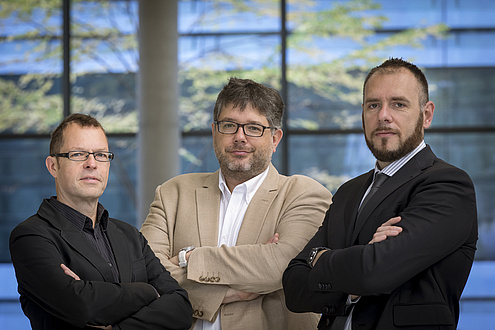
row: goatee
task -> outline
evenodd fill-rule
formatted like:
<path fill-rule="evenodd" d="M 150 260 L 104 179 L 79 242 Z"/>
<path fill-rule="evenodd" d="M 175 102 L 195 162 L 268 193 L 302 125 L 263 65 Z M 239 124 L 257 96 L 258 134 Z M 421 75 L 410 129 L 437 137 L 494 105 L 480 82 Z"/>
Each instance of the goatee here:
<path fill-rule="evenodd" d="M 390 163 L 399 159 L 403 157 L 416 148 L 420 144 L 423 139 L 423 112 L 420 112 L 420 114 L 414 131 L 412 135 L 407 138 L 406 140 L 399 144 L 398 148 L 394 150 L 387 150 L 386 147 L 388 142 L 388 138 L 381 138 L 381 148 L 376 146 L 375 145 L 372 140 L 368 139 L 368 138 L 365 132 L 365 140 L 368 147 L 377 160 L 383 162 Z M 389 129 L 386 127 L 379 127 L 372 133 L 372 137 L 375 131 L 385 131 Z M 400 132 L 398 135 L 399 139 L 401 138 Z"/>

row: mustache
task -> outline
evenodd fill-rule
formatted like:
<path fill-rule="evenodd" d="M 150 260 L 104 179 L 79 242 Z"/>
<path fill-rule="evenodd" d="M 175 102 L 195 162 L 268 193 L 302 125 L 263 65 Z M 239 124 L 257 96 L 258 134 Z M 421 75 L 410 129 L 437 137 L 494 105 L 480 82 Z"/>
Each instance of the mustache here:
<path fill-rule="evenodd" d="M 380 126 L 373 130 L 372 134 L 374 134 L 379 131 L 381 132 L 388 131 L 395 131 L 391 128 L 386 126 Z"/>
<path fill-rule="evenodd" d="M 255 150 L 254 149 L 253 147 L 246 147 L 245 145 L 238 143 L 234 143 L 234 144 L 225 148 L 225 150 L 226 152 L 237 151 L 251 152 Z"/>

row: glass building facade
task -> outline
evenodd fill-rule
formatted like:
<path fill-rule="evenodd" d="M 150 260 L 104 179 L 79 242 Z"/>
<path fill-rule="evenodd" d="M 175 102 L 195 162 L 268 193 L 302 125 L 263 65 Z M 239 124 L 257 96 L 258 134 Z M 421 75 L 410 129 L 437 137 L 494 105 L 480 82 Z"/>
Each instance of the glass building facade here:
<path fill-rule="evenodd" d="M 424 70 L 430 85 L 430 98 L 437 105 L 432 126 L 424 137 L 438 156 L 468 172 L 475 184 L 478 205 L 479 239 L 475 265 L 461 304 L 460 329 L 488 329 L 495 319 L 495 281 L 491 280 L 495 274 L 495 164 L 495 5 L 492 0 L 426 0 L 408 1 L 386 0 L 289 0 L 248 1 L 192 0 L 178 1 L 180 120 L 182 139 L 180 151 L 182 173 L 214 171 L 218 168 L 210 136 L 211 114 L 217 94 L 230 76 L 253 79 L 279 89 L 286 103 L 283 142 L 274 156 L 274 164 L 284 174 L 304 174 L 315 178 L 333 192 L 345 181 L 372 168 L 375 160 L 366 146 L 361 130 L 362 84 L 367 71 L 389 57 L 400 57 L 413 62 Z M 10 285 L 0 290 L 0 328 L 22 329 L 29 326 L 18 305 L 8 249 L 8 237 L 14 226 L 36 212 L 41 200 L 55 194 L 53 180 L 44 166 L 51 131 L 68 113 L 81 112 L 95 115 L 107 130 L 111 149 L 115 154 L 108 187 L 101 200 L 112 216 L 139 226 L 136 209 L 138 104 L 136 91 L 138 67 L 137 37 L 139 24 L 137 0 L 35 2 L 1 0 L 0 5 L 0 191 L 0 273 Z M 69 45 L 72 54 L 64 60 L 64 48 Z"/>

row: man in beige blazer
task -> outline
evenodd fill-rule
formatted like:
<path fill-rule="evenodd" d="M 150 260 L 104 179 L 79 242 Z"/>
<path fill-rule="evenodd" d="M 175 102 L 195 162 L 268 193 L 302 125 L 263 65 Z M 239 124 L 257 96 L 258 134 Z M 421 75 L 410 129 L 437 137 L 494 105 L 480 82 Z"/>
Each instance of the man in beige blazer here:
<path fill-rule="evenodd" d="M 214 173 L 185 174 L 171 179 L 158 187 L 147 218 L 141 230 L 155 253 L 170 273 L 188 293 L 193 307 L 194 329 L 230 329 L 315 329 L 320 315 L 311 313 L 293 314 L 286 308 L 281 279 L 288 262 L 301 250 L 318 229 L 331 202 L 331 193 L 311 178 L 298 175 L 288 177 L 279 174 L 270 161 L 282 137 L 281 122 L 284 105 L 278 91 L 247 79 L 231 78 L 219 95 L 214 109 L 212 129 L 213 145 L 221 168 Z"/>

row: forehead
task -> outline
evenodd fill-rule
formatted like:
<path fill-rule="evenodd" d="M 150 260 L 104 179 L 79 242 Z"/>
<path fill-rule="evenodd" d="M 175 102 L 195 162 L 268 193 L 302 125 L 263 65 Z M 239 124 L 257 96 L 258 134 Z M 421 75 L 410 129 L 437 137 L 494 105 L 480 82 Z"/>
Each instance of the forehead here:
<path fill-rule="evenodd" d="M 378 71 L 369 78 L 364 90 L 364 94 L 365 100 L 371 98 L 408 97 L 406 98 L 414 99 L 419 97 L 420 85 L 414 75 L 407 69 L 402 68 L 391 72 Z"/>
<path fill-rule="evenodd" d="M 82 150 L 91 149 L 103 149 L 108 147 L 108 142 L 105 134 L 101 128 L 90 126 L 81 126 L 75 123 L 70 123 L 66 128 L 63 133 L 63 142 L 62 146 L 70 148 L 85 148 Z"/>
<path fill-rule="evenodd" d="M 249 102 L 242 111 L 239 107 L 235 107 L 231 104 L 227 104 L 222 110 L 219 115 L 219 120 L 232 120 L 240 122 L 238 123 L 253 122 L 257 122 L 265 124 L 268 124 L 268 120 L 258 109 L 253 107 Z"/>

